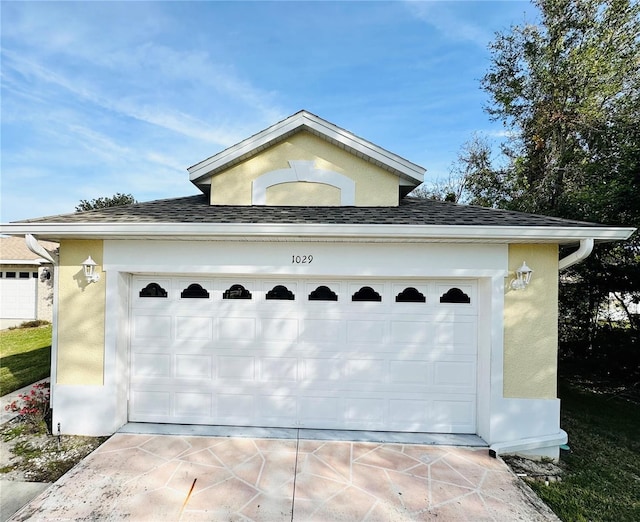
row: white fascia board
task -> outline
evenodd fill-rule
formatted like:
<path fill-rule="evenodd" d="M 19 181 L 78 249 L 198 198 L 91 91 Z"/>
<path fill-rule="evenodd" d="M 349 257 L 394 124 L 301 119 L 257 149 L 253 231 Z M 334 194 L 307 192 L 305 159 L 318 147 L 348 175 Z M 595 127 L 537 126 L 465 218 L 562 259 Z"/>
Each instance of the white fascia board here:
<path fill-rule="evenodd" d="M 196 184 L 201 182 L 214 171 L 218 170 L 234 160 L 262 147 L 288 133 L 305 126 L 314 131 L 338 142 L 362 154 L 388 166 L 399 173 L 404 178 L 417 184 L 423 182 L 425 169 L 394 154 L 352 134 L 312 114 L 302 111 L 215 155 L 188 168 L 190 181 Z"/>
<path fill-rule="evenodd" d="M 183 224 L 177 223 L 77 224 L 61 223 L 25 223 L 1 225 L 0 233 L 20 236 L 32 233 L 40 238 L 65 239 L 128 239 L 228 239 L 251 240 L 272 239 L 293 240 L 342 241 L 361 242 L 383 240 L 390 242 L 421 241 L 484 242 L 534 243 L 538 242 L 555 243 L 576 243 L 583 239 L 593 238 L 597 242 L 627 240 L 633 233 L 635 228 L 611 227 L 507 227 L 404 225 L 369 225 L 303 224 L 218 224 L 196 223 Z"/>
<path fill-rule="evenodd" d="M 50 262 L 44 259 L 21 260 L 11 259 L 0 259 L 0 265 L 33 265 L 33 266 L 50 263 Z"/>

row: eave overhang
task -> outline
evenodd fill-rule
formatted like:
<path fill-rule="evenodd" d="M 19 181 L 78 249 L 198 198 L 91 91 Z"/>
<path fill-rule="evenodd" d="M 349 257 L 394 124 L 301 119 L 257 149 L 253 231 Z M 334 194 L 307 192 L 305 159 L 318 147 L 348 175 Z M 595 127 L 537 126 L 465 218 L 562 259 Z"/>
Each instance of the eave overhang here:
<path fill-rule="evenodd" d="M 196 240 L 219 241 L 305 241 L 328 242 L 377 242 L 400 243 L 404 242 L 501 243 L 551 243 L 565 245 L 575 244 L 584 239 L 593 238 L 595 242 L 605 242 L 627 240 L 634 232 L 635 228 L 602 226 L 594 227 L 491 226 L 451 225 L 445 226 L 423 225 L 318 224 L 208 223 L 101 223 L 82 224 L 76 223 L 14 223 L 0 226 L 0 233 L 15 236 L 33 235 L 40 239 L 59 241 L 66 239 L 137 240 Z"/>
<path fill-rule="evenodd" d="M 221 171 L 230 168 L 294 134 L 305 130 L 381 168 L 397 175 L 403 185 L 414 187 L 423 182 L 425 169 L 405 159 L 351 133 L 307 111 L 301 111 L 223 151 L 188 168 L 190 181 L 205 193 L 208 191 L 212 176 Z"/>

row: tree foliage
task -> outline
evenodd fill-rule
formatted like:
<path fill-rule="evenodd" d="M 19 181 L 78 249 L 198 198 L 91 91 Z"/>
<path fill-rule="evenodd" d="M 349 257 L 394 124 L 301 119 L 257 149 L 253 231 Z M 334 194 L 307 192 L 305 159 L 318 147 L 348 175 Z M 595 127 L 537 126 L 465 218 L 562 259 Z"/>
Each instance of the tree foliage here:
<path fill-rule="evenodd" d="M 461 199 L 475 204 L 622 226 L 640 226 L 640 5 L 637 0 L 533 0 L 540 12 L 539 23 L 512 26 L 509 31 L 498 33 L 490 45 L 491 63 L 480 84 L 490 97 L 486 110 L 492 119 L 502 123 L 508 137 L 501 146 L 499 163 L 491 159 L 489 144 L 480 140 L 464 146 L 457 162 L 464 189 Z M 567 346 L 592 348 L 603 327 L 598 313 L 602 305 L 616 292 L 640 301 L 640 241 L 637 234 L 628 242 L 598 246 L 587 260 L 564 273 L 561 289 L 561 336 Z M 629 320 L 637 342 L 639 326 L 637 316 L 630 315 Z"/>
<path fill-rule="evenodd" d="M 602 156 L 616 152 L 618 141 L 611 135 L 637 124 L 640 77 L 640 28 L 638 3 L 627 0 L 536 0 L 541 12 L 541 25 L 514 26 L 507 34 L 498 34 L 491 46 L 492 64 L 481 85 L 492 96 L 487 111 L 493 119 L 501 121 L 513 136 L 505 152 L 513 159 L 512 167 L 521 183 L 516 188 L 506 185 L 501 187 L 520 209 L 563 216 L 581 214 L 573 197 L 573 191 L 583 191 L 590 174 L 588 166 L 593 167 Z"/>
<path fill-rule="evenodd" d="M 426 181 L 410 194 L 415 197 L 466 204 L 473 204 L 491 207 L 499 207 L 501 202 L 500 194 L 496 193 L 496 188 L 500 185 L 495 178 L 504 174 L 492 166 L 492 152 L 491 145 L 488 140 L 480 135 L 477 135 L 463 145 L 451 167 L 447 177 Z"/>
<path fill-rule="evenodd" d="M 81 200 L 74 210 L 77 212 L 81 212 L 98 209 L 132 204 L 137 202 L 132 194 L 117 193 L 110 197 L 101 197 L 88 200 Z"/>

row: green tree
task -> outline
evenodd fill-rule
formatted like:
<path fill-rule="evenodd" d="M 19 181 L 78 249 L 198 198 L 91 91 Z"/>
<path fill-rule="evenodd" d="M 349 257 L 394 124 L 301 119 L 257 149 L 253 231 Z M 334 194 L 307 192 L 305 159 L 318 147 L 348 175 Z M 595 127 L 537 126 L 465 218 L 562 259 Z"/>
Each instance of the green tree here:
<path fill-rule="evenodd" d="M 91 200 L 81 200 L 74 210 L 77 212 L 81 212 L 98 209 L 132 204 L 137 202 L 132 194 L 128 194 L 117 193 L 110 197 L 105 197 L 95 198 Z"/>
<path fill-rule="evenodd" d="M 451 166 L 447 177 L 428 180 L 412 191 L 411 196 L 442 201 L 446 201 L 464 204 L 472 204 L 490 207 L 499 207 L 502 202 L 500 188 L 504 181 L 502 177 L 509 174 L 507 170 L 499 170 L 494 167 L 492 161 L 492 150 L 490 142 L 485 138 L 476 134 L 472 139 L 463 144 L 456 158 Z"/>
<path fill-rule="evenodd" d="M 539 23 L 518 25 L 498 34 L 490 46 L 491 64 L 480 85 L 491 96 L 486 110 L 493 120 L 502 122 L 508 136 L 501 148 L 500 166 L 489 156 L 487 146 L 477 142 L 474 147 L 463 147 L 459 160 L 468 201 L 476 204 L 625 226 L 640 226 L 640 5 L 637 0 L 533 0 L 540 13 Z M 640 241 L 637 233 L 632 240 L 622 244 L 600 245 L 586 261 L 566 272 L 561 289 L 562 339 L 592 349 L 603 328 L 597 321 L 599 309 L 616 291 L 640 300 Z M 630 324 L 638 338 L 638 319 L 630 315 Z"/>
<path fill-rule="evenodd" d="M 492 119 L 503 122 L 511 137 L 505 145 L 504 151 L 519 182 L 515 185 L 498 183 L 497 188 L 520 209 L 557 215 L 571 214 L 574 209 L 571 194 L 585 185 L 585 166 L 594 162 L 601 148 L 603 135 L 617 124 L 637 123 L 640 79 L 640 5 L 629 0 L 534 0 L 541 13 L 541 23 L 513 26 L 508 33 L 498 33 L 490 46 L 491 65 L 481 84 L 491 97 L 486 109 Z"/>

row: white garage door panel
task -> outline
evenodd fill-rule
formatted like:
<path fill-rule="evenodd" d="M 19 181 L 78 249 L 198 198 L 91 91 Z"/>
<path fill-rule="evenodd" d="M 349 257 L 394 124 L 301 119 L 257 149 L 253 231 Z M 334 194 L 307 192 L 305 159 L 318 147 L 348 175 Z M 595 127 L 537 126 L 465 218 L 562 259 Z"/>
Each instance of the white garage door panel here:
<path fill-rule="evenodd" d="M 0 309 L 1 317 L 15 319 L 34 319 L 36 316 L 36 296 L 37 278 L 31 277 L 31 271 L 28 278 L 22 278 L 0 279 Z"/>
<path fill-rule="evenodd" d="M 476 286 L 468 281 L 374 282 L 335 281 L 329 282 L 226 279 L 202 279 L 134 277 L 132 289 L 131 371 L 129 417 L 132 421 L 206 424 L 408 431 L 475 432 L 477 327 Z M 439 296 L 453 287 L 460 288 L 470 297 L 470 303 L 440 303 Z M 382 302 L 352 302 L 351 296 L 365 286 L 371 287 L 382 296 Z M 339 296 L 337 301 L 310 301 L 307 296 L 321 285 L 326 285 Z M 409 303 L 394 300 L 406 287 L 414 287 L 425 296 L 425 302 Z M 241 284 L 251 292 L 251 299 L 222 299 L 223 293 L 234 284 Z M 265 300 L 275 285 L 283 285 L 294 294 L 296 300 Z M 167 297 L 140 297 L 138 293 L 150 283 L 157 283 L 167 291 Z M 185 299 L 179 296 L 191 283 L 198 283 L 210 297 Z"/>

